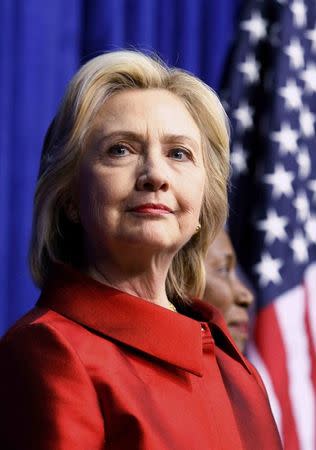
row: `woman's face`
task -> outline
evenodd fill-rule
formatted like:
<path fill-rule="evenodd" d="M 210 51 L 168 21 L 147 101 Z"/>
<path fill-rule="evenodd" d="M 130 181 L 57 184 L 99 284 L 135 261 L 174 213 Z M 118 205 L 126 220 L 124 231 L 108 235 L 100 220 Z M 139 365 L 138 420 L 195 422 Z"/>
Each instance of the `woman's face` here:
<path fill-rule="evenodd" d="M 253 295 L 239 278 L 236 272 L 236 256 L 228 235 L 225 231 L 221 231 L 208 249 L 206 260 L 206 287 L 204 295 L 204 300 L 218 308 L 222 313 L 226 321 L 231 334 L 240 350 L 244 352 L 248 334 L 248 309 L 253 300 Z"/>
<path fill-rule="evenodd" d="M 192 117 L 180 99 L 166 90 L 126 90 L 116 94 L 105 103 L 94 122 L 88 140 L 87 148 L 80 162 L 78 198 L 80 218 L 85 233 L 86 247 L 89 253 L 113 257 L 118 250 L 142 252 L 149 249 L 157 251 L 177 252 L 193 235 L 198 225 L 204 190 L 205 176 L 202 153 L 200 131 Z"/>

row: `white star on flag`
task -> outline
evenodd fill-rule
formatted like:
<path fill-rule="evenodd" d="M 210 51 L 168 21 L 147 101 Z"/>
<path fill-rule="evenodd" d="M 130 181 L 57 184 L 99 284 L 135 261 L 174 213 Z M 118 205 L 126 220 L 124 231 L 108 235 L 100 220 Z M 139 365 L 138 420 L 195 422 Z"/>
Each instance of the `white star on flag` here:
<path fill-rule="evenodd" d="M 272 196 L 275 198 L 280 198 L 283 193 L 286 197 L 290 197 L 294 193 L 292 183 L 295 177 L 294 172 L 286 171 L 284 167 L 280 164 L 276 164 L 275 170 L 273 174 L 268 174 L 264 176 L 264 181 L 267 183 L 272 185 Z"/>
<path fill-rule="evenodd" d="M 305 88 L 308 93 L 315 92 L 316 92 L 316 65 L 313 63 L 308 63 L 306 69 L 307 70 L 302 71 L 300 77 L 305 83 Z"/>
<path fill-rule="evenodd" d="M 293 206 L 295 207 L 297 215 L 297 219 L 301 221 L 302 222 L 304 222 L 309 218 L 310 212 L 308 199 L 306 194 L 305 191 L 301 190 L 297 193 L 297 195 L 293 202 Z"/>
<path fill-rule="evenodd" d="M 307 261 L 308 259 L 308 248 L 306 240 L 301 231 L 297 231 L 299 232 L 295 232 L 294 237 L 290 243 L 289 245 L 293 252 L 294 261 L 298 263 L 303 263 Z"/>
<path fill-rule="evenodd" d="M 248 55 L 243 63 L 240 64 L 238 68 L 240 72 L 244 74 L 245 78 L 245 80 L 251 83 L 252 83 L 256 82 L 259 78 L 259 67 L 258 63 L 254 57 L 253 55 Z"/>
<path fill-rule="evenodd" d="M 311 161 L 307 147 L 303 146 L 299 149 L 299 150 L 297 158 L 298 167 L 299 171 L 299 177 L 303 179 L 304 178 L 308 178 L 310 174 L 311 170 Z"/>
<path fill-rule="evenodd" d="M 290 126 L 288 122 L 283 122 L 281 125 L 281 130 L 277 132 L 271 132 L 271 139 L 279 144 L 281 153 L 284 154 L 288 153 L 293 154 L 297 151 L 297 140 L 299 136 L 297 131 Z"/>
<path fill-rule="evenodd" d="M 251 127 L 253 125 L 253 121 L 252 117 L 253 113 L 253 109 L 249 107 L 249 106 L 246 102 L 242 102 L 239 106 L 233 113 L 233 115 L 236 119 L 241 129 L 247 129 Z"/>
<path fill-rule="evenodd" d="M 279 89 L 279 93 L 285 100 L 285 106 L 290 110 L 296 109 L 300 109 L 300 108 L 302 104 L 302 90 L 296 83 L 292 78 L 291 80 L 287 80 L 287 85 Z"/>
<path fill-rule="evenodd" d="M 306 7 L 303 0 L 294 0 L 290 8 L 293 14 L 293 18 L 294 24 L 299 28 L 303 28 L 306 24 Z"/>
<path fill-rule="evenodd" d="M 314 52 L 316 51 L 316 28 L 309 30 L 307 30 L 305 34 L 308 39 L 312 41 L 312 45 L 311 47 Z"/>
<path fill-rule="evenodd" d="M 289 57 L 290 61 L 290 66 L 295 69 L 303 68 L 304 66 L 304 51 L 298 38 L 292 38 L 289 45 L 284 49 L 285 55 L 286 53 Z"/>
<path fill-rule="evenodd" d="M 265 37 L 267 33 L 266 31 L 267 23 L 259 13 L 255 11 L 256 12 L 253 12 L 250 19 L 241 23 L 240 25 L 241 29 L 249 32 L 249 38 L 252 43 L 257 43 L 257 42 Z"/>
<path fill-rule="evenodd" d="M 247 170 L 247 165 L 246 161 L 247 159 L 247 155 L 245 151 L 240 144 L 236 144 L 233 148 L 230 158 L 231 164 L 233 168 L 233 170 L 240 174 L 246 172 Z"/>
<path fill-rule="evenodd" d="M 316 244 L 316 217 L 315 215 L 311 215 L 307 221 L 305 227 L 306 234 L 308 239 L 310 243 L 312 243 Z"/>
<path fill-rule="evenodd" d="M 315 115 L 310 111 L 308 107 L 304 105 L 304 106 L 300 111 L 299 118 L 300 126 L 302 133 L 305 137 L 311 137 L 314 135 L 314 131 Z"/>
<path fill-rule="evenodd" d="M 265 232 L 265 241 L 267 244 L 271 244 L 277 239 L 284 242 L 287 238 L 287 233 L 285 232 L 285 228 L 289 221 L 285 216 L 278 216 L 275 210 L 269 209 L 267 213 L 267 216 L 265 220 L 258 221 L 257 228 Z"/>
<path fill-rule="evenodd" d="M 281 259 L 277 258 L 273 259 L 268 252 L 264 252 L 260 262 L 254 265 L 254 270 L 259 276 L 259 284 L 263 287 L 267 285 L 271 282 L 275 284 L 279 284 L 282 280 L 281 276 L 279 272 L 283 264 Z"/>
<path fill-rule="evenodd" d="M 314 180 L 310 180 L 308 184 L 308 188 L 313 192 L 313 202 L 316 202 L 316 179 Z"/>

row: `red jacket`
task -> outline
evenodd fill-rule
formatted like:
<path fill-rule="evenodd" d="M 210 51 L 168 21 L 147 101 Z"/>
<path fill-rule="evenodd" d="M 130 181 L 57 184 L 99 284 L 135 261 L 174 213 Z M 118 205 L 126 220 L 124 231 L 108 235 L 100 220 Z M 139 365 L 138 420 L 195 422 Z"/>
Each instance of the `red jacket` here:
<path fill-rule="evenodd" d="M 65 266 L 45 288 L 36 307 L 17 323 L 0 342 L 0 448 L 6 450 L 215 450 L 276 450 L 282 448 L 263 386 L 255 370 L 241 355 L 229 336 L 222 317 L 207 304 L 197 301 L 185 312 L 188 316 L 170 311 L 144 300 L 103 285 Z"/>

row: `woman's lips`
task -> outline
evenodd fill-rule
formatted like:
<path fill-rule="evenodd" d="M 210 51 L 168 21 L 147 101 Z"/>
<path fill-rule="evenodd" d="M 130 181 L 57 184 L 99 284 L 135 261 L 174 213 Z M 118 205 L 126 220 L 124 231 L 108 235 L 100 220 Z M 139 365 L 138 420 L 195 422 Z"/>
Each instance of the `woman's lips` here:
<path fill-rule="evenodd" d="M 129 209 L 130 212 L 141 214 L 158 215 L 164 215 L 169 214 L 174 212 L 167 206 L 163 204 L 146 203 L 148 204 L 144 204 L 138 205 Z"/>

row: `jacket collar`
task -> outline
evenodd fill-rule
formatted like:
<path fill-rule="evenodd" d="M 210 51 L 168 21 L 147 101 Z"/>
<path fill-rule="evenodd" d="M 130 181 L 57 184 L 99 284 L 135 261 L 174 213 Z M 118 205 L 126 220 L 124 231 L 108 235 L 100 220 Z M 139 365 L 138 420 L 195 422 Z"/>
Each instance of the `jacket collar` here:
<path fill-rule="evenodd" d="M 196 300 L 186 309 L 186 315 L 176 313 L 137 297 L 102 284 L 68 266 L 62 265 L 57 265 L 52 276 L 47 283 L 38 301 L 36 306 L 46 307 L 109 338 L 120 342 L 196 375 L 202 376 L 202 360 L 203 348 L 201 328 L 200 322 L 189 317 L 191 308 L 193 315 L 197 313 L 201 321 L 208 322 L 210 326 L 225 344 L 224 351 L 240 362 L 250 371 L 247 364 L 228 335 L 226 326 L 221 316 L 215 309 L 203 302 Z"/>

